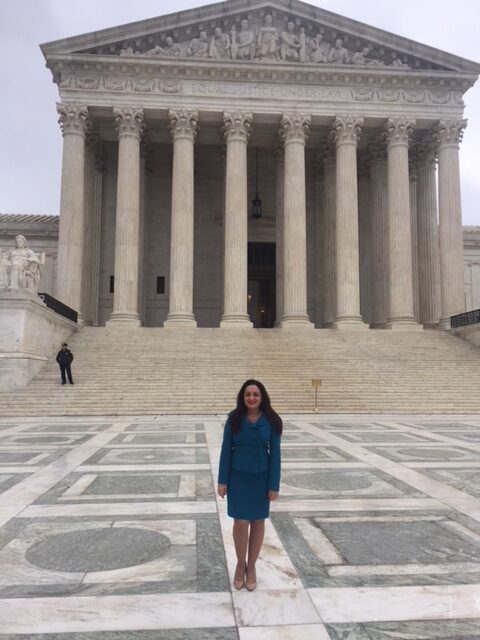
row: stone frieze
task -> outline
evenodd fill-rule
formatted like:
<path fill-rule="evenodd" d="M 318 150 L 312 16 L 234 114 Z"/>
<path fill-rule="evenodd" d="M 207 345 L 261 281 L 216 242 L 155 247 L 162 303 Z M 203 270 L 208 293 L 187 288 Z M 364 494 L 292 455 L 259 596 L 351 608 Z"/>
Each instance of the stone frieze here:
<path fill-rule="evenodd" d="M 308 101 L 326 101 L 397 104 L 442 105 L 463 106 L 463 99 L 460 91 L 426 89 L 394 89 L 373 87 L 365 88 L 357 88 L 345 86 L 291 85 L 254 82 L 223 82 L 212 80 L 182 80 L 111 76 L 99 76 L 95 79 L 74 74 L 65 74 L 60 84 L 61 89 L 89 91 L 107 90 L 112 92 L 177 95 L 208 97 L 220 97 L 263 99 L 294 99 Z"/>

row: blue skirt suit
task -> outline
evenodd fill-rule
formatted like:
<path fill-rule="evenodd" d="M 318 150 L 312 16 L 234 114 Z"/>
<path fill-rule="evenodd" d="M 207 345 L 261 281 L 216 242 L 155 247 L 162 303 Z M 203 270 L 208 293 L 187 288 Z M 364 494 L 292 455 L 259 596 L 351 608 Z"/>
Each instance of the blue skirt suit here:
<path fill-rule="evenodd" d="M 281 436 L 275 432 L 266 417 L 262 414 L 254 424 L 245 417 L 242 419 L 240 429 L 235 435 L 232 432 L 229 418 L 225 425 L 223 440 L 220 459 L 218 483 L 227 485 L 227 492 L 228 514 L 231 518 L 246 520 L 258 520 L 268 518 L 270 502 L 268 496 L 270 490 L 279 491 L 281 458 L 280 451 L 280 444 Z"/>

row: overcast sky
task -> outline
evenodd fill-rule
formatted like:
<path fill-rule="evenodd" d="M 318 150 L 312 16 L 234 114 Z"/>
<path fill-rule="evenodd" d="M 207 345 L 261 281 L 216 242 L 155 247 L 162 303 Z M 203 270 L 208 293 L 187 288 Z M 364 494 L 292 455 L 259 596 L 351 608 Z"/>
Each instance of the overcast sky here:
<path fill-rule="evenodd" d="M 208 4 L 201 0 L 85 0 L 79 2 L 67 2 L 63 0 L 0 0 L 0 213 L 24 213 L 57 214 L 59 207 L 62 140 L 55 108 L 58 94 L 39 47 L 42 43 Z M 311 4 L 464 57 L 480 62 L 480 39 L 478 29 L 480 10 L 480 0 L 310 0 Z M 467 92 L 465 114 L 469 121 L 461 148 L 463 223 L 480 225 L 480 82 Z"/>

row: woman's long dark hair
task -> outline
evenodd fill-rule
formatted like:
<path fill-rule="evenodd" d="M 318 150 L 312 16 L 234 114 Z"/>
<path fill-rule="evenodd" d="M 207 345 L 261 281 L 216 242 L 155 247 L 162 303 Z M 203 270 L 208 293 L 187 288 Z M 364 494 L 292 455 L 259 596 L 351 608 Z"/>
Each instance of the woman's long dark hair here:
<path fill-rule="evenodd" d="M 261 398 L 260 410 L 265 415 L 273 429 L 280 435 L 283 429 L 282 418 L 275 412 L 271 406 L 269 395 L 262 383 L 253 379 L 249 379 L 243 383 L 237 396 L 237 406 L 229 415 L 230 424 L 233 433 L 237 433 L 240 429 L 242 419 L 247 413 L 247 408 L 244 401 L 244 397 L 245 389 L 251 385 L 255 385 L 260 390 Z"/>

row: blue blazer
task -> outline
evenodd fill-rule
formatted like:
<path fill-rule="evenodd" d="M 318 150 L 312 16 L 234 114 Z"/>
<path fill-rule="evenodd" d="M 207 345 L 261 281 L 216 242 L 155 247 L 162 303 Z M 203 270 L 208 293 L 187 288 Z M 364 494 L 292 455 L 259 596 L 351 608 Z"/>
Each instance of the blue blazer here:
<path fill-rule="evenodd" d="M 229 418 L 225 424 L 223 440 L 221 451 L 219 468 L 218 483 L 228 485 L 230 469 L 253 473 L 268 471 L 269 480 L 268 485 L 269 490 L 279 491 L 281 459 L 280 448 L 281 437 L 272 427 L 266 417 L 262 414 L 256 423 L 251 423 L 245 416 L 242 420 L 240 430 L 233 435 Z"/>

